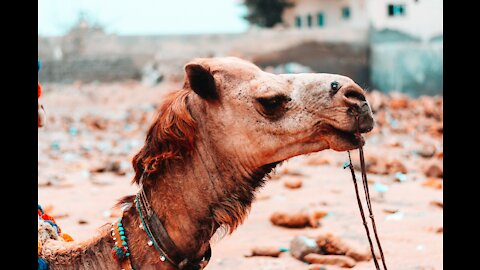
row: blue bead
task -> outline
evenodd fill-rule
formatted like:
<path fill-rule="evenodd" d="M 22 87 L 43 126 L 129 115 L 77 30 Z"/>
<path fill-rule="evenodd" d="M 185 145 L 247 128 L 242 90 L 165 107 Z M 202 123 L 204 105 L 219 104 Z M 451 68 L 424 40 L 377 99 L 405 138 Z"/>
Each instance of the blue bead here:
<path fill-rule="evenodd" d="M 119 237 L 123 240 L 125 240 L 127 238 L 124 236 Z"/>
<path fill-rule="evenodd" d="M 125 249 L 128 250 L 128 246 L 126 246 Z"/>
<path fill-rule="evenodd" d="M 121 227 L 120 226 L 119 231 L 123 231 L 124 229 L 125 228 Z"/>
<path fill-rule="evenodd" d="M 119 233 L 120 235 L 124 235 L 124 231 L 120 231 Z"/>
<path fill-rule="evenodd" d="M 118 223 L 118 225 L 117 223 L 118 227 L 122 227 L 123 226 L 122 223 Z"/>
<path fill-rule="evenodd" d="M 125 240 L 124 242 L 123 240 L 122 245 L 126 246 L 127 244 Z"/>
<path fill-rule="evenodd" d="M 129 254 L 127 251 L 126 256 L 130 256 L 130 252 Z"/>

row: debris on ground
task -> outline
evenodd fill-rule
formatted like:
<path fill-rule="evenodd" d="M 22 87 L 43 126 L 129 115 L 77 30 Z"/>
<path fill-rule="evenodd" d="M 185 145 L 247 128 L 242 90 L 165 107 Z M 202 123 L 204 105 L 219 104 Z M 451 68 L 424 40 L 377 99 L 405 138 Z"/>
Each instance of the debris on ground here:
<path fill-rule="evenodd" d="M 320 247 L 319 247 L 314 239 L 306 236 L 301 235 L 293 238 L 290 243 L 290 254 L 295 258 L 302 261 L 304 260 L 304 256 L 311 253 L 320 253 Z"/>
<path fill-rule="evenodd" d="M 436 160 L 432 160 L 425 164 L 425 167 L 424 172 L 425 176 L 430 177 L 443 178 L 443 162 Z"/>
<path fill-rule="evenodd" d="M 278 257 L 281 253 L 285 251 L 285 250 L 280 248 L 274 247 L 264 246 L 266 247 L 253 247 L 250 254 L 245 255 L 245 257 L 263 256 L 274 257 Z"/>
<path fill-rule="evenodd" d="M 301 188 L 303 183 L 302 180 L 298 179 L 288 179 L 284 181 L 284 186 L 289 189 L 296 189 Z"/>
<path fill-rule="evenodd" d="M 330 233 L 326 233 L 316 237 L 316 242 L 320 249 L 320 254 L 337 255 L 345 255 L 352 258 L 357 261 L 367 261 L 371 259 L 371 253 L 367 250 L 362 251 L 348 245 L 340 239 L 336 237 Z"/>
<path fill-rule="evenodd" d="M 314 228 L 318 227 L 318 221 L 329 214 L 323 211 L 317 210 L 312 211 L 302 211 L 295 213 L 279 212 L 275 212 L 271 215 L 270 219 L 271 223 L 277 226 L 285 227 L 290 228 L 299 228 L 310 227 Z"/>
<path fill-rule="evenodd" d="M 442 188 L 443 190 L 443 181 L 439 179 L 431 177 L 430 177 L 421 184 L 423 185 L 421 186 L 428 187 L 441 190 Z"/>
<path fill-rule="evenodd" d="M 369 261 L 371 257 L 370 251 L 366 249 L 363 251 L 348 245 L 330 233 L 326 233 L 318 236 L 315 238 L 301 235 L 292 239 L 290 246 L 290 254 L 295 258 L 299 260 L 313 264 L 325 264 L 351 268 L 355 266 L 356 262 L 365 261 Z"/>

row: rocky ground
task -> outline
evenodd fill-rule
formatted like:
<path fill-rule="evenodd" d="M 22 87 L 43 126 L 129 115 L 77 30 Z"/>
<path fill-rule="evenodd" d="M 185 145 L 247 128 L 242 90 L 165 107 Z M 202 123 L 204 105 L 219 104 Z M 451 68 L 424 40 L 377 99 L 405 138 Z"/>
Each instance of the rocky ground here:
<path fill-rule="evenodd" d="M 78 83 L 66 85 L 45 84 L 42 99 L 48 118 L 46 127 L 39 130 L 38 162 L 39 174 L 38 185 L 39 201 L 47 212 L 55 217 L 59 225 L 76 240 L 83 240 L 90 237 L 98 227 L 120 215 L 111 209 L 117 199 L 136 192 L 137 187 L 130 184 L 133 175 L 130 160 L 143 143 L 145 133 L 165 92 L 180 88 L 179 82 L 165 82 L 153 87 L 147 87 L 133 81 L 119 84 L 85 84 Z M 443 269 L 443 97 L 421 97 L 415 100 L 399 94 L 384 95 L 373 91 L 368 97 L 375 114 L 377 126 L 366 138 L 365 153 L 373 208 L 379 233 L 389 269 L 416 270 Z M 329 150 L 318 153 L 295 158 L 283 164 L 259 192 L 248 219 L 233 234 L 220 239 L 214 239 L 212 259 L 207 269 L 343 269 L 338 262 L 324 261 L 318 264 L 307 264 L 291 255 L 299 250 L 290 246 L 292 241 L 297 235 L 315 239 L 329 233 L 344 245 L 368 256 L 368 243 L 361 220 L 349 171 L 342 168 L 348 154 Z M 356 269 L 374 269 L 372 261 L 355 260 L 347 252 L 345 267 Z M 260 248 L 280 250 L 278 257 L 249 255 Z M 289 228 L 289 215 L 297 214 L 297 228 Z M 358 155 L 354 150 L 353 157 L 359 180 Z M 317 239 L 317 246 L 326 253 L 325 243 Z"/>

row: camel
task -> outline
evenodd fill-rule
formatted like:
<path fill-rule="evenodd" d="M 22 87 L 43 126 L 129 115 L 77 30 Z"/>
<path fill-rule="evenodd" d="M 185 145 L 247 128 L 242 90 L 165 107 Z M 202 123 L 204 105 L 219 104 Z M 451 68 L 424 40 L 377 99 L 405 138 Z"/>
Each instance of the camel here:
<path fill-rule="evenodd" d="M 197 58 L 185 65 L 185 79 L 183 88 L 166 96 L 159 109 L 158 115 L 148 130 L 143 148 L 131 160 L 136 174 L 131 182 L 143 188 L 144 194 L 173 242 L 184 257 L 192 261 L 205 255 L 210 249 L 209 241 L 219 228 L 224 228 L 230 234 L 245 220 L 255 195 L 255 191 L 265 183 L 268 175 L 279 163 L 293 157 L 329 149 L 336 151 L 345 151 L 357 148 L 365 143 L 360 133 L 370 132 L 374 125 L 373 115 L 363 89 L 348 77 L 325 73 L 283 74 L 277 75 L 265 72 L 252 63 L 233 57 Z M 67 242 L 47 240 L 42 247 L 41 255 L 49 264 L 49 269 L 121 269 L 120 264 L 112 256 L 113 241 L 111 234 L 111 224 L 100 227 L 96 236 L 84 242 Z M 124 206 L 123 227 L 127 233 L 131 264 L 134 269 L 202 269 L 206 264 L 188 264 L 180 266 L 165 261 L 151 244 L 140 219 L 134 195 L 119 199 L 118 205 Z"/>

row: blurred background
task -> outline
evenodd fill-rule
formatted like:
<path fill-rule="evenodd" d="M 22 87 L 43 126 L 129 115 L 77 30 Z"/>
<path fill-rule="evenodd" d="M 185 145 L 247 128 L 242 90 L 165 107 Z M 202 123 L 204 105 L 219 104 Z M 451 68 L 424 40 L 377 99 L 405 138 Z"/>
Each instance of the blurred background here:
<path fill-rule="evenodd" d="M 166 78 L 182 76 L 182 64 L 195 57 L 204 57 L 234 55 L 247 59 L 266 69 L 279 73 L 322 72 L 345 74 L 366 87 L 383 91 L 400 91 L 415 96 L 423 94 L 441 94 L 443 90 L 443 2 L 436 0 L 387 1 L 379 0 L 314 0 L 280 1 L 245 1 L 236 0 L 180 1 L 156 1 L 152 0 L 126 1 L 78 1 L 40 0 L 39 5 L 39 58 L 45 63 L 42 78 L 44 82 L 100 81 L 104 82 L 134 79 L 150 83 Z"/>
<path fill-rule="evenodd" d="M 38 56 L 41 66 L 38 77 L 44 91 L 40 100 L 46 108 L 47 124 L 38 133 L 39 202 L 75 240 L 84 240 L 92 236 L 97 228 L 122 214 L 111 208 L 120 197 L 136 193 L 137 187 L 129 184 L 133 176 L 130 160 L 143 144 L 145 134 L 166 92 L 182 88 L 185 62 L 197 57 L 236 56 L 248 60 L 273 73 L 296 73 L 311 72 L 334 73 L 349 76 L 368 91 L 368 99 L 376 117 L 376 127 L 366 138 L 365 151 L 377 225 L 390 269 L 443 269 L 443 1 L 437 0 L 160 0 L 84 0 L 80 1 L 38 0 Z M 215 244 L 209 269 L 310 269 L 308 265 L 292 256 L 291 243 L 298 236 L 318 237 L 329 232 L 350 245 L 368 251 L 368 244 L 358 211 L 350 176 L 342 167 L 347 158 L 346 153 L 324 152 L 296 158 L 284 163 L 258 195 L 248 219 L 236 232 Z M 277 211 L 304 214 L 317 220 L 298 229 L 285 228 L 269 219 Z M 245 257 L 257 246 L 268 246 L 285 250 L 279 257 Z M 372 269 L 372 261 L 357 261 L 353 269 Z M 322 265 L 318 269 L 343 269 L 336 265 Z"/>

